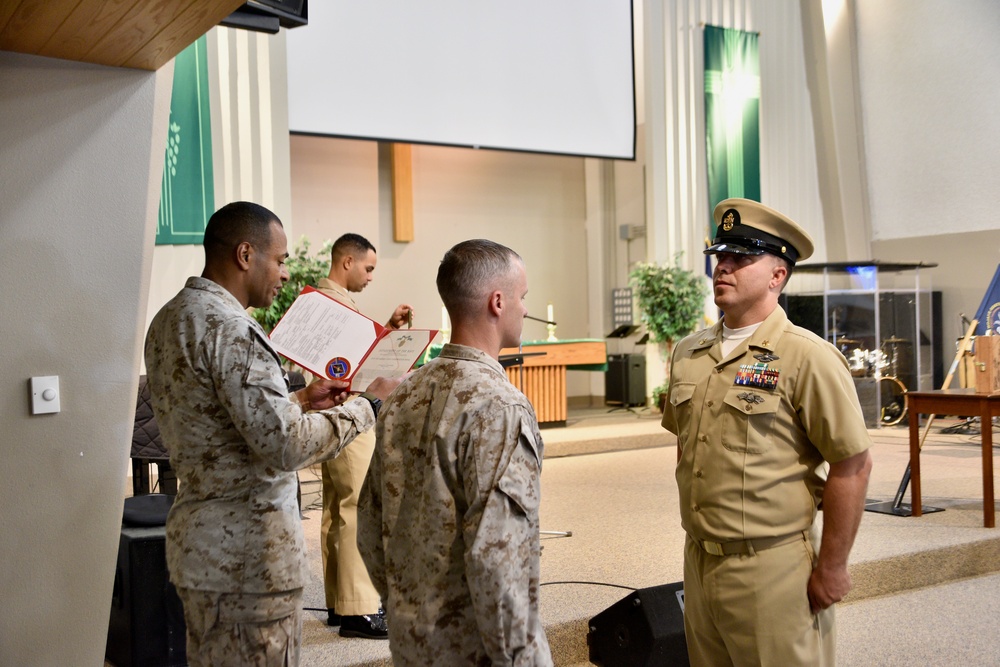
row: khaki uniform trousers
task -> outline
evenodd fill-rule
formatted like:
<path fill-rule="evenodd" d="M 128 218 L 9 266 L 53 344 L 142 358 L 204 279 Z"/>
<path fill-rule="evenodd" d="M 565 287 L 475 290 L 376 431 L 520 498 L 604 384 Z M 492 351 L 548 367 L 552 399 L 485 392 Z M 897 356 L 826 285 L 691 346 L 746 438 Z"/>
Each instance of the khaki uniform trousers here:
<path fill-rule="evenodd" d="M 337 457 L 322 464 L 322 500 L 323 504 L 320 539 L 324 572 L 324 585 L 327 608 L 335 609 L 337 614 L 350 616 L 375 614 L 381 605 L 380 597 L 373 585 L 357 546 L 357 509 L 359 496 L 375 447 L 375 430 L 369 430 L 358 435 Z"/>
<path fill-rule="evenodd" d="M 231 594 L 178 588 L 177 592 L 183 606 L 186 629 L 187 664 L 191 667 L 295 667 L 299 665 L 302 625 L 302 589 L 273 594 Z"/>
<path fill-rule="evenodd" d="M 807 588 L 815 559 L 815 550 L 810 540 L 803 539 L 750 554 L 722 556 L 710 555 L 688 535 L 685 544 L 684 577 L 684 624 L 690 664 L 709 666 L 809 666 L 835 667 L 835 631 L 833 606 L 814 616 L 810 609 Z"/>

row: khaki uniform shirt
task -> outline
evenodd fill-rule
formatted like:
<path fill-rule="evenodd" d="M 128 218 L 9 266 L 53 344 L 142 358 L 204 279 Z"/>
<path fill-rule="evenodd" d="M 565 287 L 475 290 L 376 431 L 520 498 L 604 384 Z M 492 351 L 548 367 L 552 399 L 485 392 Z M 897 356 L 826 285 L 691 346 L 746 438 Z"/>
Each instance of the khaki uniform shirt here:
<path fill-rule="evenodd" d="M 171 580 L 178 587 L 221 592 L 272 593 L 304 587 L 307 577 L 305 548 L 297 500 L 297 469 L 335 455 L 361 431 L 373 427 L 374 417 L 367 401 L 359 401 L 327 411 L 305 414 L 289 399 L 278 356 L 258 323 L 248 316 L 233 294 L 208 279 L 192 276 L 178 295 L 157 313 L 146 336 L 145 357 L 155 414 L 180 485 L 166 525 L 166 557 Z"/>
<path fill-rule="evenodd" d="M 341 303 L 360 313 L 356 303 L 348 290 L 335 282 L 326 277 L 318 279 L 317 286 L 318 290 L 325 293 Z"/>
<path fill-rule="evenodd" d="M 838 462 L 868 449 L 871 443 L 846 359 L 835 347 L 809 331 L 790 323 L 781 307 L 776 307 L 751 337 L 736 347 L 725 360 L 721 358 L 722 323 L 687 337 L 676 345 L 672 359 L 668 399 L 662 424 L 677 436 L 682 452 L 676 471 L 683 528 L 695 539 L 723 542 L 781 536 L 808 529 L 813 524 L 825 483 L 828 462 Z"/>
<path fill-rule="evenodd" d="M 500 364 L 477 349 L 451 344 L 445 345 L 439 357 L 412 374 L 387 400 L 377 423 L 377 444 L 359 506 L 359 546 L 375 585 L 386 604 L 390 644 L 395 665 L 552 665 L 551 655 L 539 615 L 540 547 L 538 517 L 543 446 L 534 411 L 524 395 L 509 382 Z"/>

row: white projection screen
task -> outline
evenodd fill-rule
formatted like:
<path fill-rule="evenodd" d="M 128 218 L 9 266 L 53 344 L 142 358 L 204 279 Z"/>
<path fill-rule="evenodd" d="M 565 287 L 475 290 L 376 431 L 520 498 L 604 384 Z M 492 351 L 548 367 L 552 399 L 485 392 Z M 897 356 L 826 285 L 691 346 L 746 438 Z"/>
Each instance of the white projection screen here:
<path fill-rule="evenodd" d="M 289 125 L 293 133 L 624 159 L 635 158 L 635 107 L 632 7 L 630 0 L 313 0 L 308 7 L 308 25 L 287 32 Z"/>

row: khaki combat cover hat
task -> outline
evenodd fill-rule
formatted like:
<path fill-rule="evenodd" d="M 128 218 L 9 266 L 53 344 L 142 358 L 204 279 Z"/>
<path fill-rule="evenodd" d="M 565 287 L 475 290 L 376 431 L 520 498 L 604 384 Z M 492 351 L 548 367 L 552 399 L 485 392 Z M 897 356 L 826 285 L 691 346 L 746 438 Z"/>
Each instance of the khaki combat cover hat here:
<path fill-rule="evenodd" d="M 705 254 L 714 254 L 722 252 L 749 255 L 773 254 L 786 260 L 792 265 L 811 256 L 814 249 L 813 241 L 807 233 L 788 217 L 756 201 L 738 198 L 731 198 L 721 202 L 714 208 L 714 219 L 718 229 L 712 245 L 705 250 Z"/>

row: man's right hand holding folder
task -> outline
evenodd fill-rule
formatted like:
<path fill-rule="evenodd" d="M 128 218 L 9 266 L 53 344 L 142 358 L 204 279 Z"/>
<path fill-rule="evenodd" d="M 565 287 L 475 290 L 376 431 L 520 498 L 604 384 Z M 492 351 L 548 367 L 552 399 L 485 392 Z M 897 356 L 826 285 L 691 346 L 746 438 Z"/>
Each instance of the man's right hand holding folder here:
<path fill-rule="evenodd" d="M 318 378 L 297 392 L 296 397 L 303 410 L 326 410 L 342 404 L 350 397 L 350 382 L 323 378 Z M 393 378 L 379 377 L 375 378 L 367 387 L 364 393 L 376 398 L 381 402 L 387 399 L 389 395 L 409 374 Z"/>

